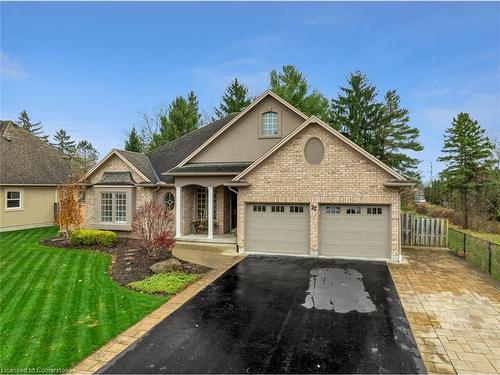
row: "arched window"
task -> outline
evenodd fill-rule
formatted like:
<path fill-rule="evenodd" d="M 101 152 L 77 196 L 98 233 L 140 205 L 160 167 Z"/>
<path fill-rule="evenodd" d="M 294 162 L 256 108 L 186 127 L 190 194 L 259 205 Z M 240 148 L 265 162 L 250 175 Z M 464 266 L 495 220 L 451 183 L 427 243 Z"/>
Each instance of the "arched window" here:
<path fill-rule="evenodd" d="M 173 210 L 175 207 L 175 199 L 174 195 L 170 192 L 167 192 L 164 197 L 164 203 L 167 209 L 169 210 Z"/>
<path fill-rule="evenodd" d="M 262 135 L 267 136 L 269 136 L 278 135 L 278 113 L 270 111 L 269 111 L 262 114 Z"/>

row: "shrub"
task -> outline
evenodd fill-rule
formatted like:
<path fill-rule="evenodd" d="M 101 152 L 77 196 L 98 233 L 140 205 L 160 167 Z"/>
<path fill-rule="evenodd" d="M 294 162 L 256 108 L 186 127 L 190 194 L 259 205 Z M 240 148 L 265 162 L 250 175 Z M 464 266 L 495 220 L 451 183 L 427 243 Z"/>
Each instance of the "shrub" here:
<path fill-rule="evenodd" d="M 184 288 L 189 284 L 199 278 L 199 274 L 187 274 L 183 272 L 172 272 L 168 273 L 156 274 L 143 280 L 130 283 L 129 286 L 136 290 L 147 293 L 164 293 L 172 295 L 178 292 Z"/>
<path fill-rule="evenodd" d="M 175 231 L 174 214 L 159 202 L 151 201 L 138 208 L 134 216 L 132 227 L 133 235 L 139 242 L 140 246 L 144 247 L 154 258 L 160 258 L 162 252 L 170 253 L 175 243 Z"/>
<path fill-rule="evenodd" d="M 104 246 L 108 247 L 113 245 L 116 242 L 117 236 L 114 232 L 101 230 L 83 229 L 71 232 L 70 238 L 71 244 L 76 245 L 92 246 L 93 245 Z"/>

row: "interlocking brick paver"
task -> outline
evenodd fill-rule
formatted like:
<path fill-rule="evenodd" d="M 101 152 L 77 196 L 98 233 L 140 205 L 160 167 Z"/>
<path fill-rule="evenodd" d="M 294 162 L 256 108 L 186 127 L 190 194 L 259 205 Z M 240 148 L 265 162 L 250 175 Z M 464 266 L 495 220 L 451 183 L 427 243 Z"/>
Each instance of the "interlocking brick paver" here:
<path fill-rule="evenodd" d="M 496 356 L 500 351 L 500 292 L 497 283 L 488 276 L 475 271 L 449 252 L 418 249 L 406 249 L 402 251 L 406 262 L 401 264 L 390 263 L 389 267 L 411 327 L 428 371 L 432 373 L 500 373 L 500 358 Z"/>

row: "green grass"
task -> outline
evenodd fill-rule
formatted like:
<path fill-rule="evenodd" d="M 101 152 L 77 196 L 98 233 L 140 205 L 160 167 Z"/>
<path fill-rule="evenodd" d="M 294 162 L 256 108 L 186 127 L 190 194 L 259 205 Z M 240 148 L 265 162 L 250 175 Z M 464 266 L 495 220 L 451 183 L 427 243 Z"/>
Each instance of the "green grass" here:
<path fill-rule="evenodd" d="M 471 230 L 466 230 L 454 225 L 450 225 L 452 228 L 457 230 L 461 232 L 464 232 L 472 236 L 474 236 L 494 243 L 498 245 L 500 245 L 500 234 L 485 232 L 478 232 Z"/>
<path fill-rule="evenodd" d="M 28 367 L 57 368 L 69 368 L 87 355 L 94 351 L 163 303 L 166 299 L 165 297 L 142 294 L 122 287 L 111 280 L 107 273 L 111 260 L 109 255 L 90 251 L 62 249 L 46 247 L 38 244 L 39 240 L 50 237 L 57 232 L 54 228 L 39 229 L 0 233 L 0 368 L 24 368 Z"/>
<path fill-rule="evenodd" d="M 484 272 L 488 273 L 489 269 L 489 249 L 488 242 L 482 239 L 468 235 L 466 235 L 465 238 L 466 259 L 475 266 Z M 464 249 L 464 235 L 462 230 L 458 231 L 449 228 L 448 235 L 448 247 L 456 253 Z M 500 280 L 500 246 L 495 244 L 490 246 L 492 251 L 491 264 L 491 276 L 495 279 Z"/>
<path fill-rule="evenodd" d="M 192 282 L 196 280 L 199 276 L 198 274 L 187 274 L 183 272 L 169 272 L 171 273 L 157 274 L 149 277 L 143 280 L 130 283 L 129 286 L 135 290 L 147 293 L 158 293 L 175 294 Z"/>

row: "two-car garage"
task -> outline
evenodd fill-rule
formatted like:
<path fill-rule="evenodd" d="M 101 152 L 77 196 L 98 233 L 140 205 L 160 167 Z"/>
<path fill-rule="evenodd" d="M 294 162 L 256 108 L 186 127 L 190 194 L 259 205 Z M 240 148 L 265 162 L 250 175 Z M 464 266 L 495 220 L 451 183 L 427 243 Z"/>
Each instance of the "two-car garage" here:
<path fill-rule="evenodd" d="M 390 211 L 389 206 L 322 204 L 319 207 L 319 247 L 318 252 L 319 256 L 334 257 L 346 257 L 376 259 L 385 259 L 390 258 Z M 253 203 L 247 204 L 246 217 L 246 251 L 252 252 L 290 254 L 299 255 L 310 255 L 310 238 L 309 205 L 301 204 L 281 204 Z"/>

